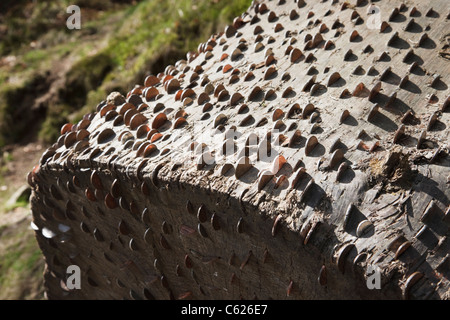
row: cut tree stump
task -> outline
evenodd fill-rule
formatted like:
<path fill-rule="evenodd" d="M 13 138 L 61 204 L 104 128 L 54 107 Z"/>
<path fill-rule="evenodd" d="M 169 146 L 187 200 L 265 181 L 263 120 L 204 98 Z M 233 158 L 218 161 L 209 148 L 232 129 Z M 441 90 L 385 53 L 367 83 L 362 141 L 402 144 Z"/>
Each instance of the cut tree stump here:
<path fill-rule="evenodd" d="M 48 299 L 449 299 L 450 206 L 449 107 L 449 11 L 447 0 L 428 2 L 413 0 L 407 2 L 391 1 L 257 1 L 220 34 L 214 35 L 163 73 L 146 77 L 145 84 L 136 86 L 124 97 L 116 92 L 97 106 L 96 112 L 85 116 L 79 123 L 63 127 L 61 137 L 44 154 L 27 179 L 32 187 L 33 229 L 46 260 L 45 286 Z M 81 290 L 71 289 L 66 268 L 72 264 L 80 267 Z"/>

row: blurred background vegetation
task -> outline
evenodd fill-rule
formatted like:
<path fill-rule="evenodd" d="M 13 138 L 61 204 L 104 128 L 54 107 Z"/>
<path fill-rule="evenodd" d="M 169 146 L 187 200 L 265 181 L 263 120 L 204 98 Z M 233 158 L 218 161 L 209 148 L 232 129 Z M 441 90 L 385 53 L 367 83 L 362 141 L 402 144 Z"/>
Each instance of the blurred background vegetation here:
<path fill-rule="evenodd" d="M 7 0 L 0 0 L 0 234 L 0 299 L 43 299 L 42 281 L 43 261 L 29 225 L 31 220 L 29 206 L 25 192 L 14 197 L 13 193 L 25 183 L 26 174 L 37 162 L 45 148 L 56 141 L 63 123 L 78 121 L 84 114 L 95 111 L 96 105 L 112 91 L 118 91 L 125 95 L 137 84 L 142 84 L 147 74 L 156 74 L 164 70 L 166 66 L 186 57 L 186 53 L 194 50 L 212 34 L 221 32 L 233 19 L 246 11 L 252 0 Z M 70 30 L 65 26 L 70 13 L 65 12 L 69 5 L 78 5 L 81 9 L 81 30 Z"/>

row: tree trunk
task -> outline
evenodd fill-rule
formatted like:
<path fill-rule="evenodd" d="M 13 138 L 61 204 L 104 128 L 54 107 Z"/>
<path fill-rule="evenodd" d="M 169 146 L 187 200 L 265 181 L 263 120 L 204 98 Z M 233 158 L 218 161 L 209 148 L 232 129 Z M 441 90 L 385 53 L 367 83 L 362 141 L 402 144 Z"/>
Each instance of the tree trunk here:
<path fill-rule="evenodd" d="M 186 59 L 166 68 L 165 73 L 147 77 L 145 84 L 130 91 L 125 98 L 116 93 L 98 105 L 97 111 L 73 126 L 63 127 L 61 138 L 45 154 L 28 178 L 32 188 L 33 227 L 46 260 L 45 287 L 49 299 L 449 299 L 449 196 L 449 158 L 448 35 L 449 25 L 447 1 L 433 1 L 433 7 L 422 1 L 368 3 L 364 1 L 298 1 L 258 1 L 219 35 L 214 35 Z M 72 288 L 66 268 L 71 265 L 80 266 L 81 289 Z"/>

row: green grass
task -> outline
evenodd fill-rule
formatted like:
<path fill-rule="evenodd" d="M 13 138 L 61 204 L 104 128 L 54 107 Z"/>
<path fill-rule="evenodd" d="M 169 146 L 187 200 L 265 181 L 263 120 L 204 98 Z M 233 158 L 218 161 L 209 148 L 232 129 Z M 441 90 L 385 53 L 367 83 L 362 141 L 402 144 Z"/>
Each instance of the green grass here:
<path fill-rule="evenodd" d="M 16 201 L 12 206 L 4 208 L 7 211 L 11 211 L 17 208 L 23 208 L 28 207 L 29 203 L 29 202 L 27 198 L 21 198 Z"/>
<path fill-rule="evenodd" d="M 7 245 L 1 244 L 7 247 L 0 249 L 0 289 L 0 299 L 26 299 L 30 297 L 35 298 L 36 295 L 43 299 L 42 279 L 42 275 L 44 263 L 41 252 L 34 237 L 34 233 L 27 226 L 29 223 L 27 219 L 17 225 L 17 229 L 9 234 L 5 235 L 8 231 L 4 226 L 0 227 L 0 236 L 3 238 L 8 237 Z"/>
<path fill-rule="evenodd" d="M 28 129 L 30 124 L 35 120 L 32 113 L 27 110 L 31 103 L 30 99 L 33 95 L 38 93 L 45 81 L 45 75 L 40 73 L 32 73 L 29 77 L 15 84 L 3 84 L 0 88 L 0 147 L 12 142 L 16 142 L 20 141 L 20 137 L 25 134 Z"/>
<path fill-rule="evenodd" d="M 252 0 L 144 0 L 140 1 L 84 0 L 39 1 L 19 0 L 1 0 L 0 5 L 0 29 L 5 30 L 0 42 L 0 60 L 7 56 L 15 56 L 16 64 L 0 66 L 0 152 L 5 145 L 21 142 L 32 126 L 37 126 L 36 137 L 45 143 L 52 144 L 57 140 L 61 126 L 68 121 L 76 122 L 85 114 L 94 111 L 97 104 L 112 91 L 118 91 L 125 95 L 136 84 L 142 84 L 145 76 L 163 71 L 166 66 L 186 57 L 186 53 L 197 49 L 199 43 L 207 40 L 211 34 L 220 32 L 237 16 L 246 11 Z M 44 262 L 33 233 L 29 227 L 29 218 L 13 225 L 0 225 L 0 299 L 13 299 L 42 298 L 42 275 Z M 61 77 L 65 85 L 58 90 L 56 98 L 43 104 L 38 112 L 29 110 L 36 99 L 46 93 L 49 77 L 57 77 L 62 67 L 68 68 Z M 71 4 L 80 5 L 82 15 L 82 29 L 69 31 L 65 26 L 65 21 L 68 16 L 64 9 Z M 8 183 L 4 177 L 5 163 L 14 160 L 5 158 L 0 165 L 0 181 L 2 185 Z M 29 205 L 27 199 L 19 199 L 13 207 L 19 210 Z M 0 210 L 0 223 L 5 210 L 13 209 L 2 206 Z"/>
<path fill-rule="evenodd" d="M 57 140 L 60 134 L 60 129 L 64 124 L 68 122 L 68 118 L 71 110 L 73 110 L 71 107 L 57 104 L 55 105 L 51 104 L 48 108 L 46 117 L 44 121 L 41 126 L 38 136 L 40 140 L 48 144 L 50 144 Z"/>
<path fill-rule="evenodd" d="M 249 7 L 251 0 L 220 1 L 216 3 L 204 0 L 197 1 L 179 0 L 173 1 L 143 1 L 122 11 L 120 21 L 114 28 L 107 45 L 99 54 L 104 58 L 103 65 L 107 65 L 112 68 L 104 75 L 102 84 L 91 90 L 76 90 L 85 102 L 73 119 L 80 119 L 82 115 L 94 111 L 96 105 L 112 91 L 119 91 L 125 95 L 136 84 L 142 84 L 146 75 L 162 72 L 166 66 L 186 57 L 188 51 L 196 50 L 199 43 L 208 39 L 211 34 L 219 32 L 237 16 L 243 13 Z M 93 75 L 102 73 L 94 70 Z M 83 72 L 83 68 L 79 68 L 79 73 Z M 90 88 L 87 84 L 84 88 Z"/>

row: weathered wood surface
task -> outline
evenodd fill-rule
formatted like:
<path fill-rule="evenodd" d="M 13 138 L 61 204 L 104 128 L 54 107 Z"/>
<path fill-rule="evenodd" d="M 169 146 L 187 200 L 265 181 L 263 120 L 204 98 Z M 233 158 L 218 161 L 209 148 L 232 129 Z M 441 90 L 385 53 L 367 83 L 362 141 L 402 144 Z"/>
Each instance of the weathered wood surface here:
<path fill-rule="evenodd" d="M 63 127 L 61 138 L 45 154 L 28 178 L 33 188 L 32 207 L 36 236 L 46 259 L 45 283 L 48 297 L 70 299 L 255 299 L 449 299 L 450 160 L 449 155 L 449 9 L 447 1 L 376 1 L 300 1 L 258 1 L 220 35 L 215 35 L 165 72 L 151 77 L 124 96 L 116 95 L 99 104 L 97 111 L 73 126 Z M 82 269 L 82 290 L 68 290 L 65 284 L 67 266 L 76 264 Z M 372 266 L 381 271 L 381 289 L 368 290 L 366 280 Z"/>

